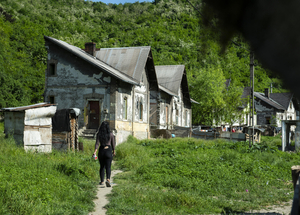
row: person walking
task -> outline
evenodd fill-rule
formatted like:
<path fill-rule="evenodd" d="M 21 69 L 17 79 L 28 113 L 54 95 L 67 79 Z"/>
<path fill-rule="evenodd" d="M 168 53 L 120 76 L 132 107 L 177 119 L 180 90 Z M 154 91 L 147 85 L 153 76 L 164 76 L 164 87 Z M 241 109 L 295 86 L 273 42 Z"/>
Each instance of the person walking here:
<path fill-rule="evenodd" d="M 115 142 L 113 134 L 110 131 L 109 123 L 105 121 L 104 120 L 99 128 L 97 133 L 95 146 L 95 150 L 93 155 L 95 155 L 99 147 L 98 158 L 100 164 L 100 168 L 99 172 L 100 176 L 100 185 L 104 185 L 104 170 L 106 170 L 106 187 L 111 187 L 110 177 L 111 175 L 111 166 L 112 160 L 115 155 Z"/>

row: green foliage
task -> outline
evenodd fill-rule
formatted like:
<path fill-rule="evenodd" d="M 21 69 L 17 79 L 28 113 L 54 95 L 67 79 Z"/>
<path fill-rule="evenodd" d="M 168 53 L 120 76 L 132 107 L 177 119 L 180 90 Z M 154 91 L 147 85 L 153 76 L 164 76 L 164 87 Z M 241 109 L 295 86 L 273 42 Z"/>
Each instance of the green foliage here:
<path fill-rule="evenodd" d="M 0 86 L 2 93 L 0 97 L 0 107 L 14 106 L 38 102 L 43 100 L 44 74 L 46 67 L 46 52 L 44 45 L 43 34 L 62 40 L 79 47 L 84 48 L 84 43 L 92 41 L 97 43 L 97 48 L 137 46 L 151 46 L 155 65 L 182 64 L 186 65 L 192 98 L 205 105 L 193 105 L 193 123 L 206 123 L 212 121 L 212 109 L 218 110 L 220 104 L 224 103 L 220 97 L 219 86 L 209 86 L 207 97 L 202 93 L 208 85 L 221 85 L 221 80 L 231 78 L 237 87 L 249 86 L 249 47 L 239 36 L 233 38 L 234 42 L 241 45 L 229 44 L 223 54 L 217 39 L 218 34 L 204 27 L 195 10 L 184 1 L 172 0 L 163 0 L 139 3 L 109 4 L 80 0 L 1 0 L 0 5 L 3 9 L 2 14 L 11 15 L 15 21 L 11 23 L 3 20 L 0 21 L 1 41 L 0 56 L 5 59 L 0 60 Z M 255 91 L 263 91 L 273 80 L 274 86 L 282 90 L 282 84 L 278 78 L 260 66 L 256 60 L 255 75 Z M 191 1 L 194 5 L 199 6 L 197 2 Z M 220 77 L 215 76 L 220 71 Z M 207 114 L 207 117 L 200 117 Z"/>
<path fill-rule="evenodd" d="M 3 129 L 3 124 L 1 121 L 0 126 L 0 158 L 1 162 L 0 171 L 0 214 L 86 214 L 94 208 L 93 200 L 96 195 L 96 182 L 99 177 L 98 173 L 99 165 L 98 161 L 92 160 L 90 151 L 75 153 L 54 151 L 49 154 L 38 153 L 30 152 L 26 153 L 22 147 L 16 146 L 12 137 L 4 138 Z M 89 143 L 83 142 L 86 149 L 90 148 Z"/>
<path fill-rule="evenodd" d="M 250 150 L 247 142 L 228 142 L 221 140 L 211 141 L 175 138 L 174 139 L 144 140 L 139 141 L 130 137 L 127 142 L 117 146 L 117 163 L 129 171 L 117 175 L 115 181 L 120 185 L 115 187 L 111 195 L 110 202 L 107 207 L 109 214 L 199 214 L 240 213 L 279 202 L 289 201 L 292 197 L 292 189 L 290 167 L 298 163 L 298 154 L 294 153 L 290 154 L 279 151 L 275 148 L 264 143 L 255 145 Z M 142 153 L 135 153 L 136 165 L 126 161 L 133 156 L 131 150 L 135 148 Z M 123 151 L 122 157 L 118 155 Z"/>

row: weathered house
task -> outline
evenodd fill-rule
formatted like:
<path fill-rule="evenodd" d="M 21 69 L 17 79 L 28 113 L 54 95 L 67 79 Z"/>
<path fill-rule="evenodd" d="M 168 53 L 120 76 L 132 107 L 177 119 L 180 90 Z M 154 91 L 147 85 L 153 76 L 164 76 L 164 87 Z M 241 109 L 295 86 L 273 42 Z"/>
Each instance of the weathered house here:
<path fill-rule="evenodd" d="M 51 119 L 54 115 L 56 111 L 56 106 L 52 104 L 40 103 L 32 105 L 19 107 L 5 108 L 1 109 L 4 113 L 4 131 L 6 135 L 13 135 L 14 138 L 17 144 L 24 146 L 25 151 L 52 152 L 52 121 Z"/>
<path fill-rule="evenodd" d="M 270 94 L 269 89 L 265 89 L 265 93 L 260 93 L 256 92 L 254 93 L 255 99 L 255 108 L 257 115 L 257 125 L 273 125 L 276 127 L 281 127 L 281 120 L 295 120 L 296 118 L 296 110 L 295 106 L 296 104 L 292 93 L 271 93 Z"/>
<path fill-rule="evenodd" d="M 108 120 L 111 128 L 114 132 L 116 137 L 116 142 L 120 143 L 126 140 L 127 136 L 132 135 L 141 139 L 150 137 L 149 115 L 150 109 L 150 95 L 158 91 L 158 87 L 152 55 L 150 47 L 118 48 L 111 48 L 96 50 L 96 43 L 86 43 L 85 51 L 79 48 L 59 40 L 45 36 L 46 47 L 48 50 L 48 66 L 46 72 L 46 78 L 44 98 L 46 102 L 57 103 L 58 109 L 79 108 L 83 114 L 78 117 L 78 122 L 79 128 L 90 129 L 97 129 L 103 120 Z"/>
<path fill-rule="evenodd" d="M 157 75 L 158 83 L 159 84 L 158 103 L 155 103 L 158 100 L 153 99 L 151 103 L 154 107 L 157 106 L 157 110 L 156 114 L 153 113 L 151 120 L 151 125 L 155 126 L 159 129 L 173 129 L 181 127 L 191 128 L 192 124 L 192 118 L 191 101 L 189 93 L 188 85 L 185 67 L 184 65 L 169 65 L 165 66 L 155 66 L 155 70 Z"/>

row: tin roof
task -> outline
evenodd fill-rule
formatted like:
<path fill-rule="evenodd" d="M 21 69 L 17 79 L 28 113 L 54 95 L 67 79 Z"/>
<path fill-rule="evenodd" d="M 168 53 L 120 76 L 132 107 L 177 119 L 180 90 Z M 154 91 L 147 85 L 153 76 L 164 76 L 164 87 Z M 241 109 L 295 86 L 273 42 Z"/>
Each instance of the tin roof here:
<path fill-rule="evenodd" d="M 89 54 L 83 50 L 79 48 L 57 39 L 46 36 L 44 36 L 44 38 L 56 44 L 72 53 L 77 56 L 88 62 L 101 69 L 105 71 L 116 78 L 117 78 L 125 82 L 135 85 L 139 85 L 139 81 L 136 81 L 139 79 L 135 79 L 119 70 L 109 65 L 98 58 L 95 57 Z"/>
<path fill-rule="evenodd" d="M 289 106 L 291 99 L 292 101 L 293 94 L 291 93 L 270 93 L 270 98 L 272 99 L 281 105 L 287 110 Z"/>
<path fill-rule="evenodd" d="M 100 50 L 96 51 L 96 58 L 100 60 L 122 72 L 136 80 L 139 81 L 141 80 L 142 70 L 143 72 L 151 49 L 150 46 L 144 46 L 142 47 L 133 47 L 111 48 L 101 48 Z"/>
<path fill-rule="evenodd" d="M 174 94 L 178 96 L 178 93 L 180 88 L 185 67 L 184 65 L 168 65 L 166 66 L 155 66 L 155 68 L 157 76 L 159 86 L 162 86 L 170 91 Z"/>
<path fill-rule="evenodd" d="M 14 107 L 3 108 L 0 110 L 4 112 L 6 111 L 10 112 L 11 111 L 22 111 L 35 108 L 45 107 L 52 106 L 56 106 L 55 104 L 41 103 L 37 103 L 39 104 L 35 104 L 26 106 Z"/>
<path fill-rule="evenodd" d="M 276 108 L 277 109 L 282 110 L 286 110 L 283 106 L 271 98 L 264 97 L 266 96 L 262 93 L 254 92 L 254 96 L 268 104 Z"/>

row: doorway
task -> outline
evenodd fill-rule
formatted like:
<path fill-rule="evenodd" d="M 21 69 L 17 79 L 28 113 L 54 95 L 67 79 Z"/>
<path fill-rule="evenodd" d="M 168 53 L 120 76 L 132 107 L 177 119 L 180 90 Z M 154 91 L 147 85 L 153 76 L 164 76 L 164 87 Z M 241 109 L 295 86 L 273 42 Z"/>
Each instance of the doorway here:
<path fill-rule="evenodd" d="M 88 128 L 91 129 L 98 129 L 100 120 L 100 108 L 99 101 L 89 101 L 89 113 L 88 120 L 89 118 L 88 124 Z"/>

